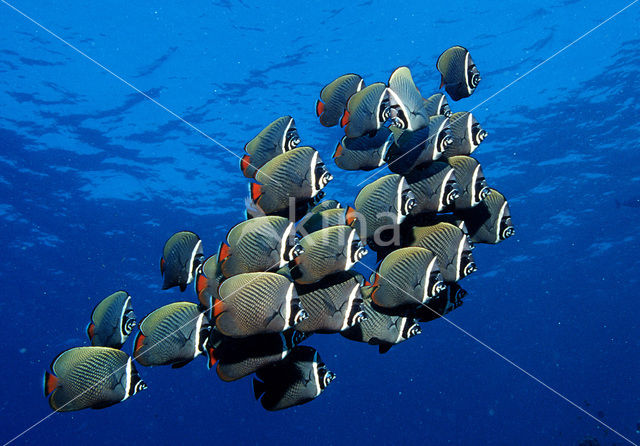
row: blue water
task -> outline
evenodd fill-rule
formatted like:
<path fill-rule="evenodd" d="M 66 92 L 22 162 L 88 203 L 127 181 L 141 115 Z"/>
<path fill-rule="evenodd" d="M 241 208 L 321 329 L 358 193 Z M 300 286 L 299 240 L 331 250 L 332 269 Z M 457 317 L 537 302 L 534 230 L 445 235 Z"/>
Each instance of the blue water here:
<path fill-rule="evenodd" d="M 88 344 L 84 330 L 95 303 L 118 288 L 128 290 L 139 318 L 167 302 L 194 299 L 193 292 L 161 291 L 159 263 L 163 243 L 173 232 L 187 228 L 201 235 L 207 255 L 214 252 L 230 226 L 242 220 L 248 181 L 239 173 L 238 159 L 1 2 L 0 7 L 0 204 L 1 282 L 0 441 L 7 441 L 51 413 L 41 388 L 41 376 L 53 357 L 66 348 Z M 460 283 L 469 293 L 463 306 L 447 316 L 453 322 L 631 440 L 640 443 L 637 425 L 640 420 L 640 329 L 638 208 L 624 204 L 640 197 L 640 103 L 640 4 L 636 4 L 473 111 L 490 136 L 476 152 L 489 182 L 508 197 L 517 234 L 498 246 L 480 246 L 474 253 L 480 270 Z M 313 106 L 323 85 L 345 72 L 357 72 L 369 83 L 386 80 L 395 67 L 408 64 L 424 96 L 438 89 L 435 59 L 446 48 L 457 43 L 469 48 L 484 78 L 473 97 L 451 104 L 454 111 L 470 110 L 629 3 L 625 1 L 403 2 L 269 2 L 257 7 L 248 2 L 55 2 L 16 0 L 10 3 L 240 156 L 245 143 L 277 116 L 293 115 L 303 142 L 318 149 L 336 178 L 326 189 L 327 195 L 350 204 L 367 174 L 339 171 L 330 158 L 342 129 L 320 127 Z M 278 413 L 267 413 L 253 398 L 249 378 L 227 385 L 206 369 L 204 358 L 178 370 L 138 367 L 150 389 L 112 408 L 53 415 L 18 439 L 15 444 L 331 444 L 573 445 L 590 436 L 604 446 L 626 442 L 441 318 L 422 326 L 423 334 L 379 356 L 376 348 L 334 336 L 316 336 L 309 340 L 339 377 L 315 402 Z"/>

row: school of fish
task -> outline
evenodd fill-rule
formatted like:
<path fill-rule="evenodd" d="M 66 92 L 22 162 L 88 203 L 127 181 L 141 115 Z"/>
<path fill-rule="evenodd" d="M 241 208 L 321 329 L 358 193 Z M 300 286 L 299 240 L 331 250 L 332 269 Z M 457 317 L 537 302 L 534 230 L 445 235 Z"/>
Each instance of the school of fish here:
<path fill-rule="evenodd" d="M 347 339 L 379 346 L 380 353 L 421 333 L 419 324 L 434 320 L 460 306 L 466 293 L 457 283 L 477 269 L 472 253 L 475 243 L 496 244 L 515 234 L 506 197 L 488 185 L 479 161 L 470 156 L 488 135 L 470 111 L 453 113 L 443 92 L 422 98 L 408 67 L 398 67 L 386 83 L 377 82 L 367 86 L 358 74 L 342 75 L 323 88 L 315 109 L 322 127 L 343 126 L 345 134 L 333 152 L 333 160 L 340 169 L 369 171 L 385 166 L 392 172 L 365 184 L 350 207 L 324 197 L 324 187 L 334 178 L 314 148 L 302 145 L 292 116 L 278 117 L 245 145 L 246 154 L 240 161 L 241 171 L 250 181 L 246 220 L 232 227 L 214 255 L 205 257 L 201 238 L 191 231 L 178 231 L 166 241 L 160 263 L 163 290 L 177 287 L 182 291 L 194 283 L 195 301 L 176 302 L 160 307 L 137 322 L 129 293 L 120 290 L 103 299 L 93 310 L 86 330 L 91 346 L 74 347 L 59 354 L 44 375 L 44 393 L 54 411 L 104 408 L 123 401 L 147 388 L 136 367 L 162 366 L 181 367 L 202 356 L 222 381 L 233 381 L 255 374 L 252 382 L 255 399 L 270 412 L 306 403 L 318 397 L 335 378 L 314 347 L 299 345 L 312 335 L 339 333 Z M 436 63 L 444 89 L 453 102 L 471 96 L 482 79 L 469 51 L 459 45 L 443 51 Z M 377 267 L 366 278 L 353 269 L 371 249 L 377 255 Z M 137 325 L 131 356 L 121 350 Z"/>

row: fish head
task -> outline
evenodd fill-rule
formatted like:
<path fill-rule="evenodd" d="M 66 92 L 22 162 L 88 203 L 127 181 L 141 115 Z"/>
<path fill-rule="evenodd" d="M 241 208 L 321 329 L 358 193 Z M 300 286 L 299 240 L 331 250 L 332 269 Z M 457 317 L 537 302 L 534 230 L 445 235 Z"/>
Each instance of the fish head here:
<path fill-rule="evenodd" d="M 511 217 L 510 210 L 508 205 L 505 201 L 505 208 L 499 224 L 500 225 L 499 230 L 499 234 L 500 240 L 504 240 L 514 235 L 515 233 L 515 228 L 512 222 Z"/>
<path fill-rule="evenodd" d="M 129 309 L 124 312 L 122 319 L 122 324 L 121 326 L 122 330 L 122 334 L 126 336 L 130 335 L 133 329 L 136 325 L 136 320 L 135 315 L 132 309 Z"/>
<path fill-rule="evenodd" d="M 460 269 L 459 274 L 460 278 L 465 277 L 474 272 L 477 271 L 477 265 L 476 265 L 472 255 L 471 249 L 467 245 L 467 249 L 464 250 L 461 255 Z"/>
<path fill-rule="evenodd" d="M 351 245 L 351 263 L 355 263 L 361 260 L 368 252 L 364 243 L 360 240 L 354 239 Z"/>
<path fill-rule="evenodd" d="M 415 195 L 406 182 L 405 181 L 405 186 L 401 193 L 401 214 L 405 216 L 409 214 L 414 207 L 417 205 L 417 201 Z"/>
<path fill-rule="evenodd" d="M 421 328 L 415 320 L 409 320 L 405 325 L 402 335 L 403 338 L 408 339 L 422 333 Z"/>
<path fill-rule="evenodd" d="M 292 327 L 309 318 L 307 311 L 302 308 L 300 299 L 294 291 L 293 296 L 290 302 L 290 313 L 289 321 L 287 321 L 289 326 Z M 292 288 L 293 290 L 293 283 Z"/>
<path fill-rule="evenodd" d="M 470 64 L 468 68 L 467 69 L 467 77 L 470 89 L 476 89 L 482 79 L 478 70 L 475 64 Z"/>
<path fill-rule="evenodd" d="M 444 283 L 443 275 L 436 264 L 432 269 L 429 276 L 428 289 L 428 297 L 434 297 L 446 289 L 446 285 Z"/>
<path fill-rule="evenodd" d="M 451 175 L 448 176 L 446 182 L 444 186 L 444 192 L 442 196 L 443 197 L 441 205 L 443 211 L 444 210 L 453 205 L 456 199 L 460 198 L 460 188 L 455 175 L 452 169 Z"/>
<path fill-rule="evenodd" d="M 301 140 L 296 129 L 292 124 L 287 131 L 285 137 L 285 145 L 284 150 L 287 151 L 293 150 L 295 148 L 300 144 Z"/>
<path fill-rule="evenodd" d="M 488 135 L 488 132 L 484 129 L 481 126 L 478 122 L 474 122 L 471 127 L 471 139 L 474 145 L 476 146 L 480 145 L 483 141 Z"/>
<path fill-rule="evenodd" d="M 336 378 L 336 374 L 328 369 L 325 363 L 320 360 L 317 364 L 318 381 L 320 385 L 320 389 L 323 390 Z"/>
<path fill-rule="evenodd" d="M 316 182 L 315 186 L 316 190 L 320 190 L 324 188 L 333 178 L 332 174 L 328 171 L 323 161 L 317 160 L 315 167 L 315 176 Z"/>
<path fill-rule="evenodd" d="M 129 393 L 128 397 L 132 396 L 139 392 L 148 388 L 147 384 L 143 381 L 135 367 L 135 365 L 131 364 L 131 372 L 129 388 Z"/>

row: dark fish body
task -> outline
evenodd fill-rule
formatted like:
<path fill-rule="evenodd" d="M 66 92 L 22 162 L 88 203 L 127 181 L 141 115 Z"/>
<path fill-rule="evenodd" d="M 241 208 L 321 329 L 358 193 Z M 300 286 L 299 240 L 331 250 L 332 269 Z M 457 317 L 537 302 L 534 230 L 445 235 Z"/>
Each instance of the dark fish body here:
<path fill-rule="evenodd" d="M 414 82 L 408 67 L 398 67 L 392 74 L 388 82 L 388 87 L 389 102 L 391 109 L 391 118 L 394 125 L 404 130 L 415 131 L 424 128 L 428 126 L 429 117 L 424 106 L 423 99 L 418 90 Z"/>
<path fill-rule="evenodd" d="M 456 283 L 450 284 L 435 297 L 415 311 L 414 316 L 421 322 L 428 322 L 437 319 L 459 307 L 463 304 L 463 298 L 466 296 L 467 292 Z"/>
<path fill-rule="evenodd" d="M 371 132 L 374 132 L 380 129 L 382 125 L 389 117 L 388 97 L 386 84 L 381 83 L 375 83 L 362 89 L 350 97 L 347 104 L 347 110 L 341 121 L 341 125 L 345 128 L 345 133 L 348 138 L 356 138 Z"/>
<path fill-rule="evenodd" d="M 445 95 L 441 93 L 437 93 L 423 100 L 423 105 L 428 116 L 430 117 L 438 115 L 443 115 L 446 117 L 450 117 L 452 113 Z"/>
<path fill-rule="evenodd" d="M 290 329 L 282 333 L 274 333 L 257 335 L 244 338 L 237 338 L 223 337 L 218 345 L 210 349 L 210 367 L 215 364 L 217 374 L 221 380 L 228 382 L 233 381 L 249 375 L 264 367 L 284 359 L 293 348 L 305 339 L 306 335 L 294 329 Z"/>
<path fill-rule="evenodd" d="M 396 250 L 386 256 L 378 268 L 372 287 L 371 299 L 379 307 L 389 310 L 396 310 L 406 308 L 415 308 L 421 304 L 428 302 L 432 298 L 437 296 L 444 287 L 443 279 L 437 261 L 436 255 L 427 249 L 418 247 L 409 247 Z"/>
<path fill-rule="evenodd" d="M 406 180 L 415 198 L 415 205 L 411 211 L 411 214 L 416 215 L 423 213 L 430 213 L 445 212 L 453 209 L 454 202 L 458 198 L 460 193 L 456 175 L 453 168 L 444 162 L 437 161 L 425 166 L 415 169 L 406 176 Z"/>
<path fill-rule="evenodd" d="M 482 201 L 490 192 L 481 166 L 478 161 L 471 157 L 467 156 L 454 156 L 447 159 L 447 163 L 454 169 L 460 195 L 455 201 L 455 210 L 464 210 L 474 207 Z"/>
<path fill-rule="evenodd" d="M 394 345 L 404 341 L 416 335 L 421 333 L 419 325 L 411 318 L 396 316 L 385 314 L 374 309 L 370 299 L 365 299 L 363 304 L 365 313 L 368 317 L 352 327 L 340 332 L 347 339 L 379 346 L 380 353 L 385 353 Z M 370 294 L 372 290 L 368 287 L 362 287 L 365 293 Z"/>
<path fill-rule="evenodd" d="M 174 369 L 185 365 L 196 357 L 204 353 L 204 346 L 211 330 L 210 322 L 204 313 L 200 312 L 197 304 L 189 302 L 175 302 L 156 309 L 142 320 L 139 327 L 140 331 L 136 337 L 133 357 L 143 366 L 171 365 Z"/>
<path fill-rule="evenodd" d="M 217 254 L 207 258 L 198 268 L 196 272 L 196 292 L 199 303 L 199 309 L 204 312 L 209 320 L 212 320 L 212 316 L 211 309 L 216 299 L 218 299 L 218 287 L 225 278 L 220 267 Z"/>
<path fill-rule="evenodd" d="M 94 309 L 91 316 L 91 322 L 87 328 L 87 333 L 93 346 L 97 346 L 110 347 L 118 349 L 125 343 L 136 323 L 135 315 L 131 305 L 131 298 L 126 291 L 119 291 L 103 299 Z"/>
<path fill-rule="evenodd" d="M 326 127 L 331 127 L 337 125 L 345 111 L 348 100 L 354 94 L 361 90 L 364 86 L 364 82 L 360 75 L 354 74 L 346 74 L 339 77 L 327 85 L 321 90 L 320 99 L 316 103 L 316 114 L 319 118 L 321 124 Z"/>
<path fill-rule="evenodd" d="M 316 350 L 311 347 L 296 346 L 284 360 L 261 369 L 256 372 L 256 378 L 253 382 L 254 395 L 266 410 L 273 411 L 284 409 L 309 402 L 319 396 L 335 377 L 334 373 L 328 370 Z"/>
<path fill-rule="evenodd" d="M 452 143 L 448 145 L 443 155 L 446 158 L 458 155 L 469 155 L 474 152 L 477 148 L 488 135 L 488 132 L 482 128 L 474 116 L 469 112 L 456 112 L 449 118 L 452 138 Z"/>
<path fill-rule="evenodd" d="M 226 244 L 222 244 L 218 256 L 221 272 L 226 277 L 249 272 L 274 271 L 285 265 L 296 256 L 298 246 L 295 237 L 294 224 L 286 218 L 277 216 L 263 216 L 239 223 L 228 232 Z"/>
<path fill-rule="evenodd" d="M 309 315 L 307 319 L 296 326 L 297 330 L 306 333 L 337 333 L 360 322 L 364 315 L 362 306 L 363 302 L 360 289 L 363 279 L 361 275 L 352 271 L 345 271 L 333 274 L 322 279 L 318 282 L 310 285 L 297 285 L 296 288 L 302 304 Z"/>
<path fill-rule="evenodd" d="M 370 244 L 384 244 L 383 230 L 392 230 L 402 223 L 415 204 L 415 198 L 405 178 L 397 174 L 391 174 L 382 177 L 363 187 L 356 197 L 355 202 L 356 219 L 354 225 L 358 231 L 360 238 Z"/>
<path fill-rule="evenodd" d="M 410 246 L 417 246 L 429 249 L 438 257 L 441 272 L 445 282 L 451 283 L 459 280 L 476 271 L 477 268 L 473 258 L 468 240 L 462 230 L 452 224 L 446 223 L 439 223 L 431 226 L 421 227 L 415 227 L 413 230 L 413 240 Z"/>
<path fill-rule="evenodd" d="M 267 216 L 284 211 L 288 211 L 291 199 L 295 202 L 309 200 L 315 197 L 326 185 L 333 178 L 326 168 L 315 149 L 308 147 L 297 147 L 297 148 L 280 155 L 268 162 L 256 173 L 255 178 L 260 184 L 252 183 L 250 187 L 252 200 Z"/>
<path fill-rule="evenodd" d="M 300 143 L 300 139 L 296 129 L 294 119 L 290 116 L 285 116 L 277 119 L 266 127 L 255 137 L 245 145 L 245 150 L 248 154 L 243 157 L 241 161 L 241 169 L 244 175 L 248 178 L 254 178 L 258 169 L 277 156 L 294 148 Z"/>
<path fill-rule="evenodd" d="M 340 169 L 352 171 L 358 170 L 369 171 L 378 168 L 384 164 L 390 147 L 393 141 L 391 132 L 387 127 L 382 127 L 372 135 L 369 133 L 356 138 L 347 138 L 346 136 L 339 142 L 333 155 L 334 162 Z"/>
<path fill-rule="evenodd" d="M 494 189 L 491 189 L 491 193 L 479 204 L 473 208 L 455 213 L 464 220 L 468 229 L 471 240 L 475 243 L 481 243 L 496 244 L 515 234 L 514 226 L 511 220 L 511 214 L 508 203 L 503 195 Z"/>
<path fill-rule="evenodd" d="M 333 226 L 311 233 L 301 239 L 300 244 L 304 251 L 290 263 L 291 275 L 298 284 L 308 284 L 316 282 L 331 274 L 348 270 L 366 254 L 366 250 L 358 238 L 355 230 L 348 226 Z"/>
<path fill-rule="evenodd" d="M 255 272 L 236 275 L 224 281 L 219 289 L 219 300 L 215 302 L 213 310 L 216 327 L 222 335 L 239 338 L 268 333 L 279 333 L 295 326 L 307 317 L 307 313 L 302 309 L 299 298 L 291 281 L 283 275 L 267 272 Z"/>
<path fill-rule="evenodd" d="M 441 75 L 441 87 L 444 86 L 451 99 L 455 101 L 468 97 L 474 92 L 481 79 L 479 72 L 468 50 L 460 46 L 455 46 L 448 49 L 441 54 L 437 61 L 436 66 Z"/>
<path fill-rule="evenodd" d="M 188 231 L 181 231 L 171 236 L 165 244 L 161 261 L 161 270 L 164 280 L 162 289 L 168 289 L 175 286 L 179 286 L 181 291 L 186 290 L 187 285 L 193 281 L 195 271 L 203 259 L 203 250 L 201 240 L 195 233 Z"/>
<path fill-rule="evenodd" d="M 62 412 L 79 410 L 87 408 L 99 409 L 104 408 L 125 400 L 139 391 L 146 389 L 146 385 L 139 376 L 135 366 L 129 356 L 120 350 L 107 347 L 93 347 L 78 347 L 67 350 L 58 355 L 51 364 L 52 373 L 45 371 L 44 382 L 45 396 L 49 396 L 49 405 L 53 410 Z"/>

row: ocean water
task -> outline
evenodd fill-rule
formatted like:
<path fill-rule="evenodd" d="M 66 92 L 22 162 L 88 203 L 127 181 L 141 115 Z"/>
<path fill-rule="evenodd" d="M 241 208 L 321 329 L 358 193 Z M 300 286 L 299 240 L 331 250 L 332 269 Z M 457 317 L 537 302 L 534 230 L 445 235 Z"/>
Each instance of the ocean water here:
<path fill-rule="evenodd" d="M 292 444 L 575 445 L 588 438 L 602 445 L 625 444 L 640 442 L 640 313 L 639 288 L 640 110 L 640 4 L 634 4 L 602 25 L 630 1 L 399 2 L 205 2 L 164 3 L 1 0 L 0 5 L 0 149 L 1 335 L 0 442 L 4 443 L 26 431 L 12 444 Z M 42 373 L 61 350 L 88 344 L 84 330 L 95 303 L 117 289 L 129 291 L 138 319 L 167 302 L 195 299 L 193 289 L 162 291 L 159 264 L 163 243 L 173 233 L 187 228 L 201 235 L 206 254 L 214 253 L 229 227 L 242 220 L 248 183 L 237 166 L 244 144 L 277 116 L 293 115 L 303 142 L 318 149 L 336 179 L 326 188 L 327 196 L 351 204 L 367 174 L 341 171 L 330 159 L 342 129 L 320 127 L 313 110 L 321 87 L 344 72 L 360 73 L 367 83 L 386 80 L 395 67 L 407 65 L 424 96 L 437 91 L 440 79 L 434 64 L 441 51 L 457 43 L 469 48 L 484 78 L 473 96 L 450 105 L 454 111 L 473 110 L 490 135 L 476 153 L 489 183 L 508 197 L 517 235 L 496 246 L 481 245 L 473 252 L 480 270 L 460 283 L 469 293 L 461 307 L 442 319 L 422 324 L 422 334 L 380 356 L 376 348 L 334 336 L 315 336 L 305 343 L 316 347 L 337 378 L 316 401 L 277 413 L 266 412 L 254 399 L 249 378 L 225 384 L 199 359 L 181 369 L 138 367 L 150 389 L 113 408 L 52 415 L 42 391 Z M 610 430 L 571 404 L 568 400 L 608 425 Z"/>

